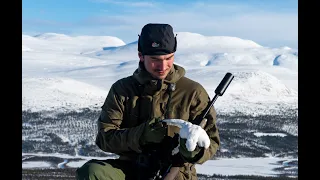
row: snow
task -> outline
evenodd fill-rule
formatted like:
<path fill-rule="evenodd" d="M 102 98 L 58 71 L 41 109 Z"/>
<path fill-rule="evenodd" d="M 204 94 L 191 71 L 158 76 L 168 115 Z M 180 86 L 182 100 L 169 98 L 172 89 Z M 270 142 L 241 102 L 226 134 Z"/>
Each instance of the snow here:
<path fill-rule="evenodd" d="M 95 106 L 95 104 L 91 104 L 91 102 L 96 101 L 99 106 L 103 102 L 107 91 L 89 84 L 67 78 L 24 78 L 22 81 L 23 105 L 23 109 L 28 109 L 32 111 L 36 111 L 38 109 L 32 109 L 35 107 L 46 109 L 50 108 L 54 109 L 60 107 L 65 107 L 68 109 L 72 109 L 89 108 Z"/>
<path fill-rule="evenodd" d="M 229 159 L 224 159 L 212 160 L 208 161 L 201 165 L 196 165 L 196 167 L 197 173 L 201 174 L 214 175 L 212 174 L 235 175 L 248 175 L 271 176 L 275 176 L 279 174 L 272 169 L 282 167 L 284 166 L 281 164 L 277 164 L 278 161 L 282 161 L 286 158 L 239 158 L 235 159 L 231 158 Z"/>
<path fill-rule="evenodd" d="M 257 132 L 253 134 L 258 137 L 265 136 L 274 136 L 285 137 L 286 135 L 287 134 L 279 133 L 261 133 Z"/>
<path fill-rule="evenodd" d="M 51 167 L 51 164 L 47 162 L 41 161 L 32 161 L 30 162 L 26 161 L 28 162 L 23 162 L 22 164 L 22 168 L 46 168 Z"/>
<path fill-rule="evenodd" d="M 207 37 L 197 33 L 185 32 L 177 32 L 177 41 L 180 46 L 181 44 L 181 48 L 179 45 L 179 51 L 181 50 L 182 51 L 190 49 L 197 50 L 205 51 L 206 50 L 212 50 L 214 46 L 215 49 L 219 48 L 258 48 L 262 47 L 262 46 L 250 40 L 244 40 L 237 37 L 221 36 L 211 36 Z"/>
<path fill-rule="evenodd" d="M 279 175 L 279 172 L 273 170 L 276 168 L 279 168 L 284 167 L 284 168 L 293 170 L 298 167 L 288 165 L 288 163 L 293 161 L 297 161 L 297 159 L 289 158 L 285 158 L 270 157 L 266 158 L 222 158 L 208 161 L 202 164 L 196 164 L 195 168 L 196 168 L 198 174 L 211 175 L 215 174 L 226 175 L 249 175 L 270 176 L 274 176 Z M 82 166 L 86 162 L 91 159 L 98 159 L 102 160 L 108 158 L 102 157 L 87 157 L 83 156 L 75 157 L 67 155 L 59 154 L 47 154 L 42 156 L 60 157 L 65 159 L 56 165 L 46 161 L 34 161 L 26 162 L 22 163 L 22 168 L 26 169 L 29 168 L 67 168 L 65 167 L 76 168 Z M 41 154 L 24 153 L 21 155 L 37 155 L 41 156 Z"/>
<path fill-rule="evenodd" d="M 115 46 L 120 46 L 126 44 L 122 40 L 116 37 L 108 36 L 76 36 L 72 37 L 64 34 L 52 33 L 44 33 L 33 36 L 25 35 L 22 36 L 23 46 L 33 49 L 37 52 L 46 51 L 55 51 L 59 53 L 78 53 L 101 49 L 104 47 Z"/>

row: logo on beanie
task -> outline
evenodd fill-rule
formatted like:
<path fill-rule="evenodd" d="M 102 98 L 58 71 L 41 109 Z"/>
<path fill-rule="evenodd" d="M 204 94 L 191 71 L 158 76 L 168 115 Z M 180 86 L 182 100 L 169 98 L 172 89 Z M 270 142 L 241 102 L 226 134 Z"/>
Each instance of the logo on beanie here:
<path fill-rule="evenodd" d="M 159 43 L 153 42 L 152 45 L 152 47 L 159 47 Z"/>

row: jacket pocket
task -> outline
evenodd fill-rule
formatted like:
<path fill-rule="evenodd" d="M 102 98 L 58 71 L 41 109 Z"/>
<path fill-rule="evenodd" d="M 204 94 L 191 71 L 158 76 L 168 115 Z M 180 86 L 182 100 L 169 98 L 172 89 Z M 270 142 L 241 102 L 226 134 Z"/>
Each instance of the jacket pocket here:
<path fill-rule="evenodd" d="M 195 169 L 193 164 L 188 163 L 184 163 L 183 167 L 180 167 L 180 171 L 178 175 L 175 179 L 176 180 L 198 180 Z"/>

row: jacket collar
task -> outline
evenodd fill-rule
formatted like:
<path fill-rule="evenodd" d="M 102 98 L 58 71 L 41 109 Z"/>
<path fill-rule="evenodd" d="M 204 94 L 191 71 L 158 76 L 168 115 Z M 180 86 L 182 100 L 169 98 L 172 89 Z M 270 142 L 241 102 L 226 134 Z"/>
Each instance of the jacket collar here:
<path fill-rule="evenodd" d="M 145 89 L 148 93 L 149 94 L 153 94 L 160 91 L 162 89 L 167 89 L 168 85 L 176 83 L 179 79 L 185 75 L 185 69 L 182 67 L 175 64 L 174 63 L 171 69 L 167 76 L 164 80 L 157 79 L 151 76 L 151 75 L 145 68 L 143 62 L 139 62 L 139 67 L 134 71 L 133 76 L 141 85 L 144 85 Z"/>

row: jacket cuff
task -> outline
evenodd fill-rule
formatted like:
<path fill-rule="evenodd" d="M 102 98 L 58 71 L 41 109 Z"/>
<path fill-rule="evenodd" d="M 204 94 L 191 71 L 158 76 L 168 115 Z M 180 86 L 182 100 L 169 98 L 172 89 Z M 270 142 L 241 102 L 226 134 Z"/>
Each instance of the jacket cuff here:
<path fill-rule="evenodd" d="M 134 151 L 138 153 L 140 153 L 142 152 L 140 142 L 140 138 L 143 132 L 145 127 L 145 123 L 142 123 L 142 124 L 135 127 L 129 129 L 128 138 L 128 147 Z"/>
<path fill-rule="evenodd" d="M 196 163 L 203 158 L 204 152 L 205 151 L 203 147 L 196 147 L 201 149 L 200 150 L 193 158 L 188 158 L 181 155 L 182 159 L 186 162 L 190 163 L 194 163 L 192 164 Z"/>

